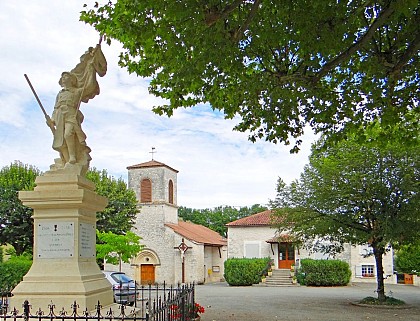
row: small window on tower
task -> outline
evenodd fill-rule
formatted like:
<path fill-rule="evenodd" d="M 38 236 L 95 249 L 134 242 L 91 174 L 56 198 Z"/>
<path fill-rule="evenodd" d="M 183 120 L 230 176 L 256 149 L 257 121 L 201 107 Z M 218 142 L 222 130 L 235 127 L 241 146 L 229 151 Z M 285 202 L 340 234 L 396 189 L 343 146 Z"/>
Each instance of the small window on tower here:
<path fill-rule="evenodd" d="M 148 203 L 152 202 L 152 183 L 150 179 L 144 179 L 141 181 L 140 192 L 140 202 L 143 203 Z"/>
<path fill-rule="evenodd" d="M 171 180 L 169 180 L 169 202 L 170 204 L 174 204 L 174 192 L 173 181 Z"/>

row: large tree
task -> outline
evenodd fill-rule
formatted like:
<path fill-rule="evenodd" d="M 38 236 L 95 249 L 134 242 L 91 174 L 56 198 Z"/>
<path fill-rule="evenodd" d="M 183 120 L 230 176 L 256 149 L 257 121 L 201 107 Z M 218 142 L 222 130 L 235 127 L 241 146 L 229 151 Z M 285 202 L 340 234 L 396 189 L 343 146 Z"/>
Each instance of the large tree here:
<path fill-rule="evenodd" d="M 306 244 L 324 245 L 321 249 L 327 252 L 335 250 L 345 243 L 356 245 L 368 244 L 372 248 L 376 263 L 378 300 L 385 300 L 384 275 L 382 260 L 383 256 L 392 245 L 409 244 L 420 237 L 420 145 L 404 148 L 391 143 L 380 148 L 369 145 L 361 145 L 355 141 L 349 139 L 329 148 L 318 150 L 314 147 L 309 162 L 299 179 L 287 185 L 279 178 L 277 199 L 272 203 L 279 209 L 275 212 L 281 217 L 278 227 L 282 230 L 289 229 L 297 239 L 304 240 Z"/>
<path fill-rule="evenodd" d="M 18 192 L 22 190 L 33 190 L 35 186 L 35 179 L 41 172 L 35 167 L 17 161 L 7 166 L 3 167 L 0 171 L 0 245 L 11 244 L 14 248 L 18 256 L 27 251 L 31 252 L 33 245 L 33 222 L 32 217 L 33 211 L 31 208 L 24 206 L 18 197 Z"/>
<path fill-rule="evenodd" d="M 128 189 L 126 183 L 122 178 L 116 179 L 108 174 L 106 170 L 101 171 L 93 168 L 87 172 L 86 177 L 95 183 L 97 193 L 108 198 L 108 206 L 102 211 L 97 213 L 97 229 L 102 232 L 110 232 L 122 235 L 131 230 L 133 226 L 135 218 L 138 212 L 137 202 L 135 194 L 132 190 Z"/>
<path fill-rule="evenodd" d="M 210 103 L 213 108 L 222 111 L 227 118 L 240 117 L 235 130 L 249 132 L 251 141 L 262 138 L 275 142 L 294 143 L 292 151 L 297 151 L 304 127 L 309 124 L 314 129 L 337 139 L 361 128 L 373 119 L 379 119 L 385 129 L 397 125 L 403 141 L 419 131 L 417 121 L 419 113 L 418 97 L 419 91 L 420 9 L 419 0 L 332 1 L 328 0 L 307 1 L 241 0 L 178 1 L 168 0 L 115 0 L 83 10 L 80 19 L 94 26 L 110 42 L 113 38 L 122 43 L 124 49 L 120 56 L 120 65 L 129 71 L 143 77 L 151 77 L 149 92 L 166 100 L 168 104 L 154 107 L 156 113 L 171 116 L 176 108 L 194 106 L 200 103 Z"/>

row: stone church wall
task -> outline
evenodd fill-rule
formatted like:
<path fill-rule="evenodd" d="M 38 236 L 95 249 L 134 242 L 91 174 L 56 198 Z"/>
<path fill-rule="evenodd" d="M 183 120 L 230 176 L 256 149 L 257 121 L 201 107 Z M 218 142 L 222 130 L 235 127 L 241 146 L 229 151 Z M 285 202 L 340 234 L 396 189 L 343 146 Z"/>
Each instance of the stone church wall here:
<path fill-rule="evenodd" d="M 177 205 L 177 173 L 164 167 L 152 167 L 148 168 L 131 169 L 128 173 L 128 184 L 129 188 L 135 191 L 137 199 L 140 200 L 140 184 L 142 180 L 147 178 L 152 181 L 152 196 L 153 202 L 163 202 L 169 203 L 169 180 L 172 180 L 173 184 L 173 194 L 174 196 L 173 203 Z"/>

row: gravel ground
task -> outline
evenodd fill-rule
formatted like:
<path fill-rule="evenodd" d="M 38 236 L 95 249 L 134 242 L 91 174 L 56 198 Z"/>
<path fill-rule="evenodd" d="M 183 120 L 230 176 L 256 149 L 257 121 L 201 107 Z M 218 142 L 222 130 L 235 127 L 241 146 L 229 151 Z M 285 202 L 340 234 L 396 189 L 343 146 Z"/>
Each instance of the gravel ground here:
<path fill-rule="evenodd" d="M 232 287 L 223 282 L 212 284 L 200 285 L 196 286 L 196 301 L 205 307 L 206 311 L 201 317 L 201 321 L 270 321 L 291 320 L 298 321 L 302 320 L 323 321 L 348 321 L 362 320 L 395 321 L 399 320 L 410 321 L 420 321 L 420 288 L 408 285 L 386 285 L 386 295 L 402 300 L 407 303 L 406 308 L 386 308 L 357 306 L 352 304 L 368 296 L 376 297 L 375 284 L 363 284 L 359 283 L 344 287 L 307 287 L 303 286 L 285 287 L 263 287 L 259 286 L 241 287 Z"/>

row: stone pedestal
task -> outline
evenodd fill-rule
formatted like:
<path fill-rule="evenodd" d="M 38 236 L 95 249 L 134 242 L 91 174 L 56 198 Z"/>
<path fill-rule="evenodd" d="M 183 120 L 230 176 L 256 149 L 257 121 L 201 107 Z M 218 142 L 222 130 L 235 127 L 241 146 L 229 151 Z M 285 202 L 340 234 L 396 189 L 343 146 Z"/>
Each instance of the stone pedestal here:
<path fill-rule="evenodd" d="M 94 184 L 85 178 L 75 174 L 48 173 L 43 176 L 37 177 L 35 191 L 20 191 L 19 196 L 23 204 L 34 209 L 34 236 L 33 265 L 21 283 L 12 291 L 11 308 L 15 307 L 21 311 L 24 300 L 28 300 L 32 307 L 32 311 L 42 310 L 47 313 L 49 304 L 55 304 L 55 311 L 63 309 L 71 312 L 71 305 L 76 301 L 82 311 L 86 309 L 93 311 L 98 302 L 103 306 L 112 304 L 113 298 L 111 286 L 100 270 L 96 262 L 96 212 L 103 210 L 107 204 L 107 199 L 94 193 Z"/>

